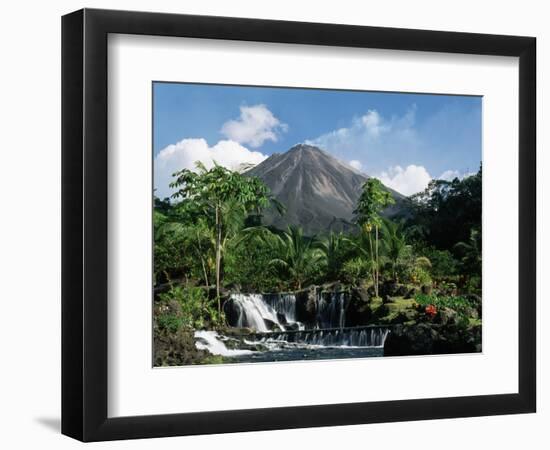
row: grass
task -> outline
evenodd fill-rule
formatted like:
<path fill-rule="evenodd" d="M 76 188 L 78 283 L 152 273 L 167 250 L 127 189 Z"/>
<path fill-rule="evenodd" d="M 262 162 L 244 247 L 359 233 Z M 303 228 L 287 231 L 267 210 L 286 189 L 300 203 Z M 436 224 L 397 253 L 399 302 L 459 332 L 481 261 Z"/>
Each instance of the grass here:
<path fill-rule="evenodd" d="M 387 322 L 391 321 L 401 313 L 405 313 L 414 309 L 413 306 L 414 299 L 406 299 L 403 297 L 393 297 L 393 301 L 385 304 L 388 311 L 385 315 L 378 318 L 381 322 Z M 373 298 L 371 302 L 371 308 L 375 311 L 379 309 L 383 305 L 382 298 Z"/>

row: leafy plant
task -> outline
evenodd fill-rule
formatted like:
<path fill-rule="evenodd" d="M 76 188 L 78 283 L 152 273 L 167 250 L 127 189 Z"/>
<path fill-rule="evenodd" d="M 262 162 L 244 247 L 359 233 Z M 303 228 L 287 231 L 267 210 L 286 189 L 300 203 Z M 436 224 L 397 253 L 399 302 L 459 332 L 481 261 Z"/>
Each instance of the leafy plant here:
<path fill-rule="evenodd" d="M 370 178 L 364 183 L 357 207 L 354 212 L 356 218 L 356 222 L 361 226 L 362 230 L 368 234 L 369 240 L 370 251 L 372 262 L 372 273 L 375 291 L 375 296 L 378 296 L 379 284 L 379 267 L 378 238 L 379 228 L 382 224 L 380 213 L 384 208 L 395 203 L 391 194 L 382 184 L 377 178 Z M 375 236 L 374 250 L 373 251 L 372 234 L 373 228 Z"/>
<path fill-rule="evenodd" d="M 158 319 L 159 328 L 165 327 L 171 330 L 182 328 L 190 328 L 199 329 L 204 327 L 208 323 L 214 327 L 223 324 L 224 320 L 223 313 L 219 313 L 216 308 L 212 306 L 207 298 L 204 290 L 198 287 L 182 286 L 172 286 L 169 291 L 160 295 L 160 301 L 168 303 L 176 301 L 180 309 L 176 312 L 171 312 L 167 314 L 161 314 Z"/>
<path fill-rule="evenodd" d="M 342 276 L 345 281 L 355 286 L 360 284 L 361 280 L 365 279 L 369 274 L 371 270 L 372 266 L 372 261 L 364 259 L 360 257 L 356 257 L 345 262 L 341 271 Z"/>
<path fill-rule="evenodd" d="M 206 216 L 213 227 L 215 255 L 215 274 L 216 294 L 218 301 L 218 310 L 221 314 L 220 290 L 222 279 L 222 267 L 225 250 L 236 218 L 241 219 L 248 212 L 258 212 L 270 204 L 272 198 L 267 187 L 259 178 L 246 176 L 216 164 L 211 169 L 207 169 L 201 162 L 196 162 L 197 172 L 188 169 L 184 169 L 174 174 L 175 180 L 169 186 L 177 189 L 173 197 L 177 199 L 188 200 Z"/>

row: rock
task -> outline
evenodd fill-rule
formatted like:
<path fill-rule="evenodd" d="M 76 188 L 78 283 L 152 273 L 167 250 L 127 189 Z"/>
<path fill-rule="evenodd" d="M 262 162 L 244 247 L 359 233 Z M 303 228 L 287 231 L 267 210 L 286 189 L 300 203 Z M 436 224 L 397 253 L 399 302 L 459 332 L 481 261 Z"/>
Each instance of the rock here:
<path fill-rule="evenodd" d="M 395 299 L 389 295 L 387 294 L 385 294 L 382 300 L 384 304 L 390 303 L 394 303 L 395 301 Z"/>
<path fill-rule="evenodd" d="M 242 308 L 239 303 L 230 298 L 223 303 L 222 309 L 224 312 L 226 318 L 227 324 L 232 327 L 236 327 L 239 323 L 239 319 L 243 313 Z"/>
<path fill-rule="evenodd" d="M 370 304 L 370 297 L 369 297 L 366 289 L 357 288 L 351 291 L 349 301 L 346 308 L 346 326 L 357 326 L 366 325 L 371 322 L 373 314 Z"/>
<path fill-rule="evenodd" d="M 356 287 L 351 290 L 351 296 L 354 301 L 365 304 L 370 302 L 371 297 L 369 294 L 368 289 L 367 289 L 363 287 Z"/>
<path fill-rule="evenodd" d="M 401 284 L 397 286 L 396 292 L 396 296 L 405 297 L 403 296 L 407 295 L 408 290 L 406 286 Z"/>
<path fill-rule="evenodd" d="M 170 333 L 165 330 L 160 330 L 156 329 L 154 336 L 154 366 L 177 366 L 193 364 L 199 364 L 209 357 L 209 352 L 202 350 L 198 350 L 195 345 L 193 331 L 184 330 L 180 330 L 175 333 Z"/>
<path fill-rule="evenodd" d="M 386 339 L 384 347 L 384 356 L 397 356 L 416 355 L 433 354 L 433 343 L 438 333 L 429 324 L 421 323 L 413 326 L 398 325 L 393 327 Z"/>
<path fill-rule="evenodd" d="M 373 320 L 376 321 L 383 317 L 387 316 L 389 313 L 389 309 L 387 305 L 386 304 L 382 304 L 377 308 L 373 311 Z"/>
<path fill-rule="evenodd" d="M 284 326 L 285 327 L 285 331 L 299 331 L 300 329 L 300 323 L 296 322 L 297 323 L 289 323 Z"/>
<path fill-rule="evenodd" d="M 473 294 L 468 294 L 464 296 L 468 301 L 469 301 L 473 308 L 477 309 L 478 317 L 481 318 L 482 316 L 482 299 L 479 295 Z"/>
<path fill-rule="evenodd" d="M 384 356 L 396 356 L 440 354 L 466 353 L 481 352 L 481 326 L 462 326 L 451 324 L 444 325 L 427 322 L 411 325 L 397 325 L 393 327 L 385 342 L 384 349 Z"/>
<path fill-rule="evenodd" d="M 281 327 L 276 323 L 273 321 L 264 318 L 263 320 L 266 326 L 269 331 L 282 331 Z"/>
<path fill-rule="evenodd" d="M 312 327 L 315 323 L 316 313 L 316 296 L 317 286 L 311 286 L 307 288 L 300 291 L 295 292 L 296 302 L 296 320 L 305 324 Z"/>
<path fill-rule="evenodd" d="M 218 330 L 220 334 L 228 336 L 236 336 L 234 337 L 246 336 L 255 333 L 255 330 L 245 327 L 241 328 L 229 327 L 225 327 L 223 328 Z"/>
<path fill-rule="evenodd" d="M 467 307 L 464 309 L 464 313 L 465 313 L 467 317 L 474 319 L 478 319 L 479 317 L 479 313 L 477 309 L 473 307 Z"/>
<path fill-rule="evenodd" d="M 412 287 L 412 288 L 408 290 L 406 294 L 404 295 L 405 299 L 411 299 L 416 297 L 420 292 L 418 288 L 416 287 Z"/>
<path fill-rule="evenodd" d="M 439 309 L 434 319 L 434 323 L 445 325 L 450 324 L 458 324 L 459 318 L 457 312 L 450 308 L 444 307 Z"/>

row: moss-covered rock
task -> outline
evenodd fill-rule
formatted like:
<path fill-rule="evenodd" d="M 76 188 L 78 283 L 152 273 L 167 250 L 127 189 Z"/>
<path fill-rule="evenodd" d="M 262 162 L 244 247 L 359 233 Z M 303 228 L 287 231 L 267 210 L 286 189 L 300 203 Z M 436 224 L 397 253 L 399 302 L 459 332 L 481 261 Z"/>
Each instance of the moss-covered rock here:
<path fill-rule="evenodd" d="M 194 334 L 192 330 L 179 330 L 175 332 L 171 332 L 167 330 L 162 330 L 156 329 L 154 337 L 154 366 L 176 366 L 205 363 L 210 354 L 206 351 L 198 350 L 195 345 Z"/>

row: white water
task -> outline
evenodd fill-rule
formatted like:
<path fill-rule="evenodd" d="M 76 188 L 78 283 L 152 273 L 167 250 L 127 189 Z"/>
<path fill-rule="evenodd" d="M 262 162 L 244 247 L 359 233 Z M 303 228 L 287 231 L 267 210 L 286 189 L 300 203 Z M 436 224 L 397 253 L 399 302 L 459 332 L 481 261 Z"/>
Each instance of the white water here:
<path fill-rule="evenodd" d="M 200 350 L 208 350 L 212 355 L 229 356 L 235 356 L 251 354 L 254 352 L 250 350 L 228 349 L 222 340 L 221 341 L 217 332 L 213 331 L 206 331 L 202 330 L 200 331 L 195 331 L 194 336 L 197 340 L 195 344 L 196 348 Z"/>
<path fill-rule="evenodd" d="M 227 317 L 231 317 L 229 325 L 239 328 L 250 328 L 265 335 L 248 338 L 247 344 L 261 344 L 269 350 L 290 349 L 333 348 L 383 348 L 389 329 L 381 327 L 372 327 L 346 328 L 346 311 L 349 298 L 347 292 L 317 292 L 315 296 L 315 312 L 313 316 L 313 321 L 309 322 L 307 327 L 297 321 L 296 295 L 290 293 L 276 294 L 246 294 L 236 293 L 231 295 L 230 300 L 225 306 Z"/>
<path fill-rule="evenodd" d="M 312 331 L 305 331 L 294 333 L 274 332 L 264 336 L 256 341 L 253 340 L 245 341 L 250 344 L 261 343 L 270 347 L 270 345 L 277 346 L 277 344 L 286 346 L 310 348 L 327 347 L 370 348 L 383 348 L 386 339 L 389 333 L 389 329 L 373 327 L 373 328 L 334 330 Z"/>
<path fill-rule="evenodd" d="M 324 328 L 341 328 L 345 327 L 345 304 L 346 296 L 345 292 L 337 292 L 333 293 L 317 293 L 316 297 L 317 317 L 317 328 L 323 329 Z M 330 300 L 328 301 L 324 297 L 328 295 Z"/>
<path fill-rule="evenodd" d="M 259 332 L 266 332 L 270 331 L 266 324 L 266 320 L 272 322 L 281 330 L 285 330 L 285 325 L 279 320 L 279 316 L 283 316 L 287 324 L 295 323 L 296 311 L 296 297 L 292 294 L 269 295 L 255 294 L 242 294 L 238 293 L 231 295 L 231 299 L 239 309 L 236 327 L 245 327 L 252 328 Z"/>

